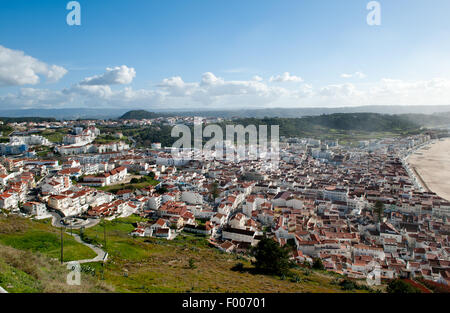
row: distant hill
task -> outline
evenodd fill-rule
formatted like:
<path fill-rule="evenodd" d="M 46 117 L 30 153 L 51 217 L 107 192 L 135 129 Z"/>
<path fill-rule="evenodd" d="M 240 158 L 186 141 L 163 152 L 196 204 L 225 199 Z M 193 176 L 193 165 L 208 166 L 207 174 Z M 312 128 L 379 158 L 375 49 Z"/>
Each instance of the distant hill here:
<path fill-rule="evenodd" d="M 348 141 L 353 141 L 405 135 L 416 134 L 420 132 L 421 125 L 415 121 L 410 120 L 407 115 L 394 115 L 371 113 L 338 113 L 326 115 L 310 116 L 298 118 L 279 118 L 275 117 L 257 118 L 242 118 L 224 121 L 217 124 L 222 128 L 224 135 L 226 132 L 226 126 L 231 124 L 247 126 L 250 125 L 279 125 L 279 135 L 287 137 L 307 137 L 321 139 L 334 139 Z M 153 126 L 144 128 L 140 130 L 124 130 L 124 135 L 133 137 L 137 142 L 139 146 L 148 146 L 152 142 L 161 142 L 163 146 L 169 147 L 178 139 L 170 136 L 171 128 L 168 126 Z M 419 115 L 414 115 L 415 119 L 419 119 Z M 267 131 L 270 135 L 270 126 Z"/>
<path fill-rule="evenodd" d="M 244 103 L 241 109 L 219 110 L 210 110 L 207 108 L 175 109 L 166 110 L 156 109 L 151 109 L 152 112 L 146 111 L 141 108 L 121 109 L 103 107 L 95 108 L 72 108 L 50 109 L 22 109 L 0 110 L 0 116 L 9 117 L 31 117 L 54 118 L 58 120 L 97 119 L 116 119 L 121 118 L 140 119 L 165 116 L 196 116 L 211 117 L 234 118 L 261 118 L 268 117 L 291 118 L 297 118 L 307 116 L 315 116 L 324 114 L 347 113 L 366 113 L 393 114 L 427 114 L 440 115 L 445 112 L 450 112 L 450 105 L 444 106 L 400 106 L 396 105 L 390 106 L 369 106 L 329 108 L 325 107 L 272 108 L 265 108 L 247 109 Z"/>
<path fill-rule="evenodd" d="M 42 122 L 54 122 L 58 121 L 54 118 L 46 117 L 13 117 L 15 118 L 9 117 L 0 117 L 0 121 L 4 122 L 5 123 L 14 123 L 33 122 L 37 123 Z"/>
<path fill-rule="evenodd" d="M 96 108 L 65 108 L 63 109 L 26 109 L 4 110 L 0 110 L 0 116 L 11 118 L 35 117 L 48 118 L 53 118 L 59 120 L 93 119 L 115 119 L 119 116 L 123 114 L 128 110 L 124 109 Z"/>
<path fill-rule="evenodd" d="M 310 116 L 299 118 L 261 118 L 263 119 L 251 118 L 235 119 L 232 123 L 244 125 L 280 125 L 280 135 L 284 136 L 293 137 L 301 135 L 311 135 L 315 136 L 326 135 L 333 137 L 333 134 L 340 133 L 345 133 L 354 131 L 359 132 L 388 132 L 398 134 L 417 130 L 422 126 L 418 123 L 412 121 L 403 115 L 392 115 L 372 113 L 339 113 L 327 115 Z"/>
<path fill-rule="evenodd" d="M 142 110 L 132 110 L 134 111 L 130 111 L 121 116 L 119 119 L 125 119 L 123 120 L 130 119 L 134 119 L 138 120 L 143 119 L 150 119 L 166 116 L 165 114 L 159 114 Z"/>
<path fill-rule="evenodd" d="M 201 110 L 193 108 L 192 110 L 175 110 L 155 111 L 158 116 L 196 116 L 211 117 L 234 118 L 263 118 L 268 117 L 291 118 L 298 118 L 308 116 L 313 116 L 326 114 L 347 113 L 362 113 L 395 114 L 440 114 L 444 112 L 450 112 L 450 105 L 445 106 L 370 106 L 348 107 L 329 108 L 325 107 L 299 108 L 277 108 L 255 109 L 246 109 L 243 105 L 243 109 L 223 110 Z M 135 116 L 142 119 L 150 112 L 143 110 L 129 111 L 126 115 L 131 112 Z"/>

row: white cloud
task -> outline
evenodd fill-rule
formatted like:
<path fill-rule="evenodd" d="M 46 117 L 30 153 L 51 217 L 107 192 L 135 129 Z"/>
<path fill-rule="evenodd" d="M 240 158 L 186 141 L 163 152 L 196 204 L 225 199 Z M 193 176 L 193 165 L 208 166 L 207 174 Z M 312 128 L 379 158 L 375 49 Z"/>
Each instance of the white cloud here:
<path fill-rule="evenodd" d="M 55 82 L 61 79 L 67 72 L 65 68 L 55 65 L 49 65 L 32 57 L 27 55 L 22 51 L 10 49 L 0 45 L 0 86 L 11 86 L 34 85 L 38 84 L 40 81 L 40 75 L 45 76 L 49 82 Z"/>
<path fill-rule="evenodd" d="M 355 95 L 357 92 L 355 85 L 348 83 L 344 84 L 340 84 L 330 85 L 323 87 L 319 90 L 319 95 L 323 96 L 332 97 L 347 97 Z"/>
<path fill-rule="evenodd" d="M 106 72 L 100 75 L 98 75 L 84 79 L 80 84 L 81 85 L 99 86 L 104 85 L 115 85 L 120 84 L 118 85 L 131 84 L 136 75 L 136 72 L 134 68 L 130 68 L 124 65 L 118 67 L 110 68 L 106 68 Z"/>
<path fill-rule="evenodd" d="M 354 78 L 363 79 L 367 77 L 364 73 L 360 72 L 356 72 L 352 74 L 345 74 L 347 73 L 341 74 L 341 78 L 346 78 L 346 79 L 350 78 Z"/>
<path fill-rule="evenodd" d="M 170 95 L 179 97 L 184 96 L 191 95 L 198 86 L 198 84 L 196 83 L 185 83 L 181 77 L 177 76 L 173 77 L 164 79 L 161 83 L 156 86 L 159 87 L 166 91 Z"/>
<path fill-rule="evenodd" d="M 302 78 L 297 76 L 292 75 L 291 76 L 289 72 L 285 72 L 281 75 L 273 76 L 270 78 L 270 82 L 302 82 L 303 80 Z"/>
<path fill-rule="evenodd" d="M 110 86 L 100 85 L 76 85 L 74 86 L 73 86 L 69 89 L 63 91 L 67 94 L 72 94 L 86 96 L 90 97 L 94 97 L 106 99 L 112 96 L 114 94 L 113 93 Z"/>

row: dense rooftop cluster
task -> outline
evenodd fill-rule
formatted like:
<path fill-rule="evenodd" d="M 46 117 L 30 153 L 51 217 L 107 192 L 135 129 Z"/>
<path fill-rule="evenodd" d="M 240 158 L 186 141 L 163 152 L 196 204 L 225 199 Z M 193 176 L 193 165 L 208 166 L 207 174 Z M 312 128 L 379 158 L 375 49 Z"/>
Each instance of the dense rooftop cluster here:
<path fill-rule="evenodd" d="M 327 270 L 358 278 L 363 278 L 378 268 L 383 280 L 398 277 L 419 277 L 445 284 L 450 283 L 449 202 L 426 189 L 407 163 L 407 156 L 432 141 L 429 135 L 419 135 L 402 138 L 361 141 L 358 147 L 342 146 L 336 141 L 325 141 L 303 138 L 282 138 L 277 166 L 268 166 L 267 160 L 240 160 L 235 162 L 214 159 L 214 155 L 196 155 L 195 160 L 173 158 L 170 151 L 153 142 L 150 149 L 138 149 L 125 144 L 108 149 L 80 150 L 57 154 L 65 149 L 89 146 L 100 133 L 92 121 L 78 122 L 73 134 L 66 135 L 63 146 L 57 146 L 54 157 L 43 159 L 23 154 L 13 157 L 2 157 L 0 169 L 2 190 L 0 197 L 0 208 L 19 211 L 42 218 L 50 216 L 51 212 L 88 219 L 111 219 L 137 214 L 147 218 L 147 222 L 140 223 L 130 235 L 174 239 L 181 231 L 202 234 L 208 237 L 211 244 L 225 252 L 244 254 L 264 236 L 268 236 L 283 246 L 289 245 L 292 252 L 291 258 L 299 263 L 311 263 L 319 257 Z M 104 121 L 101 125 L 120 123 L 136 123 L 142 126 L 156 121 L 144 120 L 140 121 Z M 173 124 L 178 121 L 165 119 L 165 123 Z"/>

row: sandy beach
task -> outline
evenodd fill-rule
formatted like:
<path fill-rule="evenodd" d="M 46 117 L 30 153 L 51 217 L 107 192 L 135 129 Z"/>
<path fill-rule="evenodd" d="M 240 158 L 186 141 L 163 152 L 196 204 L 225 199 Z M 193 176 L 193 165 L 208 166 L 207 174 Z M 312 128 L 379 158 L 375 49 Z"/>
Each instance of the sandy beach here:
<path fill-rule="evenodd" d="M 450 201 L 450 138 L 446 138 L 441 141 L 438 141 L 412 154 L 408 159 L 411 168 L 419 174 L 426 185 L 426 187 L 446 200 Z"/>

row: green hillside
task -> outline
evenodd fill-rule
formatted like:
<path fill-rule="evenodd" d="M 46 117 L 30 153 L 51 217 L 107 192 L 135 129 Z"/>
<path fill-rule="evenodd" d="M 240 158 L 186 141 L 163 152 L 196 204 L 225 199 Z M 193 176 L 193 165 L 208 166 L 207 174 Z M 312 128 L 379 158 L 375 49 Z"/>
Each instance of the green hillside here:
<path fill-rule="evenodd" d="M 151 112 L 150 112 L 143 110 L 132 110 L 134 111 L 130 111 L 121 116 L 120 119 L 126 120 L 127 119 L 138 119 L 136 120 L 145 119 L 150 119 L 157 118 L 163 116 L 162 114 L 158 114 Z"/>

